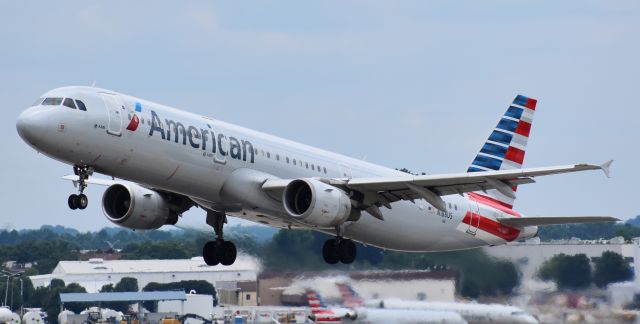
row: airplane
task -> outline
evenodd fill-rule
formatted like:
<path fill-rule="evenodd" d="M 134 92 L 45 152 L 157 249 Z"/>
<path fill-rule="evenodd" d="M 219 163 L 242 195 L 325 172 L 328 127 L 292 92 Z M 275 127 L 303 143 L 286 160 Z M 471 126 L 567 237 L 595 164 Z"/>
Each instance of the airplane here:
<path fill-rule="evenodd" d="M 365 300 L 356 293 L 352 286 L 346 283 L 335 283 L 343 299 L 343 303 L 345 307 L 358 309 L 362 307 L 367 308 L 401 311 L 415 311 L 419 310 L 426 311 L 453 312 L 459 314 L 469 323 L 482 324 L 486 323 L 499 324 L 535 324 L 539 323 L 537 319 L 530 314 L 517 307 L 513 306 L 497 304 L 484 304 L 451 302 L 429 301 L 415 301 L 396 299 L 398 298 Z"/>
<path fill-rule="evenodd" d="M 216 238 L 203 246 L 203 258 L 208 265 L 229 265 L 235 262 L 237 251 L 233 242 L 224 239 L 223 229 L 228 215 L 272 226 L 293 229 L 311 229 L 333 235 L 323 244 L 322 255 L 327 264 L 352 263 L 356 257 L 355 241 L 389 250 L 422 252 L 467 249 L 534 237 L 541 225 L 613 221 L 619 220 L 609 216 L 554 217 L 526 217 L 513 209 L 517 186 L 535 182 L 535 177 L 591 170 L 603 170 L 608 177 L 611 161 L 601 165 L 585 164 L 532 168 L 521 168 L 537 100 L 520 95 L 515 98 L 465 173 L 414 175 L 305 145 L 221 121 L 215 118 L 191 113 L 117 92 L 93 87 L 71 86 L 50 90 L 17 117 L 16 128 L 21 138 L 37 151 L 53 159 L 73 166 L 74 174 L 62 177 L 77 186 L 79 193 L 68 196 L 68 207 L 83 210 L 89 204 L 84 189 L 90 184 L 107 186 L 102 198 L 102 210 L 109 221 L 128 229 L 157 229 L 164 225 L 175 225 L 184 212 L 195 206 L 206 209 L 206 223 L 214 229 Z M 95 172 L 107 175 L 112 179 L 92 177 Z"/>
<path fill-rule="evenodd" d="M 424 310 L 405 310 L 383 309 L 360 307 L 356 308 L 330 307 L 323 302 L 321 296 L 311 288 L 307 288 L 305 292 L 311 311 L 309 319 L 316 323 L 346 323 L 354 321 L 358 323 L 400 323 L 409 324 L 416 323 L 425 324 L 429 323 L 448 324 L 466 324 L 467 322 L 462 316 L 455 312 L 446 311 Z"/>

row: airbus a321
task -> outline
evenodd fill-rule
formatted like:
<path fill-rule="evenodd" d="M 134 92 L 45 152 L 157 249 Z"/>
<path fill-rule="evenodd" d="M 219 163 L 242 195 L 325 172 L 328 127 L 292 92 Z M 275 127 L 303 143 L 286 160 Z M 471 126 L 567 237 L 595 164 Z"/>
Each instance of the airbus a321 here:
<path fill-rule="evenodd" d="M 73 86 L 54 89 L 42 95 L 17 118 L 16 128 L 22 139 L 40 153 L 73 167 L 74 175 L 64 176 L 78 187 L 80 193 L 69 195 L 68 207 L 83 210 L 89 202 L 83 190 L 92 183 L 108 186 L 102 197 L 102 208 L 108 220 L 118 225 L 132 229 L 156 229 L 169 224 L 176 224 L 184 212 L 196 205 L 206 211 L 206 223 L 213 227 L 216 237 L 203 246 L 203 258 L 208 265 L 233 265 L 237 254 L 235 245 L 223 237 L 223 228 L 228 215 L 276 227 L 312 229 L 333 235 L 324 245 L 322 252 L 325 261 L 331 264 L 353 262 L 356 257 L 356 241 L 390 250 L 423 252 L 474 248 L 534 237 L 540 225 L 610 221 L 617 218 L 602 216 L 561 217 L 526 217 L 513 209 L 517 186 L 533 183 L 535 177 L 590 170 L 603 170 L 607 175 L 611 161 L 602 165 L 582 164 L 534 168 L 522 168 L 527 143 L 537 100 L 517 95 L 465 172 L 446 174 L 414 175 L 305 145 L 221 121 L 212 116 L 202 116 L 113 91 L 91 87 Z M 92 177 L 94 172 L 109 175 L 112 179 Z"/>

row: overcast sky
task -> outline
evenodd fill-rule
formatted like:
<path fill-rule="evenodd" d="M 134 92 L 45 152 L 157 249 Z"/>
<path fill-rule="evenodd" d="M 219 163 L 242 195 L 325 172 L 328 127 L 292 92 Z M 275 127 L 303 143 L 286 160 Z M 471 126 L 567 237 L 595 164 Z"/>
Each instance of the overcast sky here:
<path fill-rule="evenodd" d="M 44 224 L 60 224 L 90 231 L 109 225 L 99 205 L 104 188 L 89 187 L 90 206 L 84 211 L 70 211 L 67 206 L 67 196 L 76 190 L 60 177 L 71 172 L 71 167 L 38 154 L 20 139 L 15 129 L 15 118 L 43 92 L 59 86 L 92 84 L 209 116 L 390 167 L 405 167 L 416 172 L 443 173 L 464 171 L 516 93 L 539 99 L 525 162 L 526 168 L 583 162 L 601 163 L 614 158 L 610 180 L 598 171 L 546 177 L 519 189 L 516 208 L 528 215 L 611 215 L 626 219 L 640 213 L 638 191 L 640 92 L 640 3 L 636 1 L 465 1 L 383 1 L 308 1 L 208 2 L 109 1 L 41 2 L 3 1 L 0 7 L 0 97 L 3 103 L 1 176 L 2 180 L 0 228 L 36 228 Z M 188 212 L 181 223 L 205 226 L 202 209 Z"/>

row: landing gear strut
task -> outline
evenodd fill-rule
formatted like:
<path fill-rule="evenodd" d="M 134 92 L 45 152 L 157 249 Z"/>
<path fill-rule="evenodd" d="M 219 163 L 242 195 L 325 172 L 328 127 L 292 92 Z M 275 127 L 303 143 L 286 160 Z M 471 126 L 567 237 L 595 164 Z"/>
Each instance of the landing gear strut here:
<path fill-rule="evenodd" d="M 332 239 L 328 239 L 323 246 L 323 257 L 325 261 L 329 264 L 336 264 L 339 262 L 346 264 L 352 263 L 355 259 L 357 254 L 356 245 L 352 240 L 343 238 L 338 229 L 338 236 Z"/>
<path fill-rule="evenodd" d="M 213 227 L 217 238 L 215 241 L 208 241 L 203 248 L 203 257 L 206 264 L 212 266 L 220 264 L 227 266 L 231 265 L 235 262 L 237 254 L 237 250 L 233 242 L 224 240 L 223 235 L 223 226 L 227 221 L 225 212 L 213 211 L 208 211 L 207 216 L 207 224 Z"/>
<path fill-rule="evenodd" d="M 78 183 L 79 193 L 78 195 L 74 194 L 70 195 L 68 199 L 68 204 L 69 208 L 73 210 L 78 209 L 85 209 L 88 204 L 88 198 L 83 192 L 87 186 L 86 181 L 93 172 L 92 168 L 85 166 L 74 166 L 74 174 L 79 177 Z"/>

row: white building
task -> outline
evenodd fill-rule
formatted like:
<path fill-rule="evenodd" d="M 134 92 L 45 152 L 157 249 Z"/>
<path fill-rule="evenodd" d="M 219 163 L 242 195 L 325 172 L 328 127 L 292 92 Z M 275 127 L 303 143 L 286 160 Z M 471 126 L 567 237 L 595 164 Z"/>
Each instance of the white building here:
<path fill-rule="evenodd" d="M 77 283 L 85 288 L 89 292 L 97 292 L 105 285 L 111 284 L 116 285 L 123 277 L 131 277 L 137 279 L 140 290 L 150 282 L 165 283 L 176 282 L 184 280 L 204 280 L 210 282 L 216 287 L 220 284 L 241 281 L 256 281 L 261 265 L 258 259 L 245 255 L 239 255 L 235 263 L 230 266 L 207 266 L 201 257 L 181 260 L 113 260 L 93 259 L 86 261 L 60 261 L 51 274 L 30 276 L 35 287 L 45 287 L 49 285 L 52 279 L 62 279 L 66 284 Z"/>

